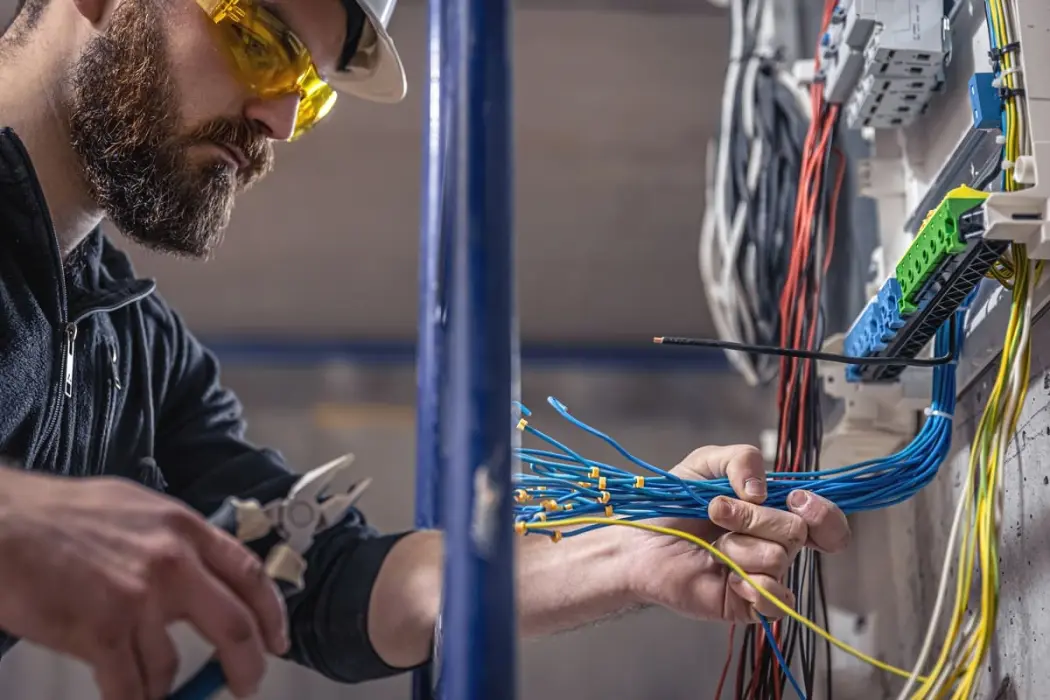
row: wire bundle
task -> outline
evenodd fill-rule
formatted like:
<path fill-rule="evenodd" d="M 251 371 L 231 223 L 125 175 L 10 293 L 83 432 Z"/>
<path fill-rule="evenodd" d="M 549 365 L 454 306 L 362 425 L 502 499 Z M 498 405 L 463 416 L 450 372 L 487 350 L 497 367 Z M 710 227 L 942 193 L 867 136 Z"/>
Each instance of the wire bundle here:
<path fill-rule="evenodd" d="M 721 128 L 717 144 L 709 155 L 708 193 L 699 246 L 699 267 L 716 329 L 722 340 L 763 345 L 774 345 L 779 337 L 780 313 L 776 303 L 786 278 L 806 122 L 807 97 L 792 76 L 780 67 L 772 49 L 772 0 L 733 0 L 731 4 L 731 48 L 722 100 Z M 769 382 L 776 372 L 776 363 L 766 356 L 730 351 L 726 357 L 751 386 Z"/>
<path fill-rule="evenodd" d="M 791 254 L 787 277 L 779 295 L 780 330 L 779 345 L 784 348 L 814 351 L 823 346 L 825 331 L 822 281 L 830 264 L 835 240 L 838 204 L 845 175 L 845 157 L 833 147 L 839 119 L 839 106 L 825 102 L 822 82 L 815 81 L 810 90 L 810 110 L 812 117 L 804 144 L 790 246 Z M 776 471 L 797 473 L 819 471 L 823 431 L 821 392 L 813 360 L 789 357 L 780 360 L 777 393 L 779 417 Z M 789 670 L 776 662 L 772 650 L 752 628 L 745 631 L 744 645 L 737 671 L 736 696 L 739 700 L 770 697 L 779 700 Z M 809 550 L 793 564 L 786 583 L 795 595 L 804 614 L 814 620 L 819 612 L 827 625 L 821 554 Z M 775 629 L 786 651 L 786 662 L 791 665 L 796 648 L 800 658 L 803 684 L 808 695 L 814 694 L 818 637 L 790 619 Z M 830 647 L 826 645 L 825 682 L 827 697 L 832 697 Z M 829 26 L 837 2 L 825 0 L 821 33 Z M 816 46 L 814 61 L 820 71 L 820 50 Z M 747 662 L 751 670 L 750 682 L 744 683 Z"/>
<path fill-rule="evenodd" d="M 708 505 L 715 497 L 735 495 L 727 478 L 689 481 L 634 455 L 612 437 L 574 417 L 560 401 L 553 397 L 547 400 L 557 413 L 571 424 L 615 449 L 635 470 L 629 470 L 587 458 L 579 452 L 530 425 L 531 410 L 519 404 L 521 416 L 517 427 L 554 449 L 520 447 L 515 452 L 528 470 L 516 475 L 516 521 L 530 525 L 529 530 L 560 538 L 561 530 L 543 530 L 541 524 L 590 515 L 636 520 L 665 517 L 706 518 Z M 905 501 L 929 483 L 948 454 L 955 401 L 955 365 L 943 365 L 933 369 L 933 399 L 922 428 L 910 444 L 893 455 L 831 470 L 768 474 L 766 506 L 787 510 L 787 495 L 800 487 L 823 496 L 848 513 L 887 507 Z M 957 333 L 956 348 L 961 343 L 962 323 L 948 323 L 937 333 L 936 353 L 947 353 L 952 345 L 951 333 Z M 598 526 L 592 526 L 563 534 L 570 537 Z"/>
<path fill-rule="evenodd" d="M 1032 264 L 1023 245 L 1011 246 L 1011 259 L 1003 262 L 998 271 L 1013 292 L 1010 317 L 996 379 L 974 437 L 964 488 L 953 519 L 933 614 L 912 676 L 898 697 L 904 700 L 918 684 L 913 698 L 972 698 L 978 690 L 979 676 L 994 633 L 999 599 L 999 548 L 1002 522 L 1003 472 L 1007 449 L 1016 429 L 1028 387 L 1031 358 L 1032 292 L 1042 272 L 1042 263 Z M 1030 153 L 1030 140 L 1021 99 L 1023 94 L 1014 8 L 1002 0 L 989 0 L 985 7 L 1004 108 L 1002 118 L 1004 141 L 1002 164 L 1002 188 L 1007 191 L 1019 191 L 1023 186 L 1014 179 L 1013 166 L 1019 157 Z M 929 655 L 950 585 L 953 553 L 957 562 L 955 596 L 947 633 L 927 680 L 918 683 L 918 677 Z"/>
<path fill-rule="evenodd" d="M 546 443 L 554 449 L 518 448 L 517 455 L 529 471 L 516 475 L 516 529 L 521 533 L 538 532 L 557 540 L 611 524 L 630 525 L 658 531 L 666 531 L 637 521 L 661 517 L 706 518 L 709 501 L 721 495 L 734 495 L 728 479 L 688 480 L 637 458 L 614 439 L 572 416 L 565 405 L 551 396 L 547 402 L 567 421 L 613 448 L 636 468 L 631 471 L 593 460 L 530 425 L 531 412 L 521 404 L 518 428 Z M 793 490 L 804 488 L 828 498 L 847 513 L 882 508 L 907 500 L 930 482 L 949 453 L 956 396 L 956 365 L 945 364 L 934 367 L 932 401 L 920 432 L 909 445 L 894 455 L 832 470 L 768 474 L 766 505 L 785 509 L 787 496 Z M 737 695 L 744 693 L 743 671 L 761 664 L 764 655 L 771 657 L 766 674 L 774 679 L 767 685 L 750 683 L 751 693 L 766 693 L 779 696 L 782 688 L 790 686 L 802 697 L 812 697 L 812 655 L 807 657 L 802 634 L 836 646 L 877 667 L 907 677 L 908 673 L 879 662 L 836 640 L 812 620 L 813 615 L 786 610 L 791 627 L 781 635 L 764 619 L 761 630 L 749 625 L 745 649 L 755 650 L 751 655 L 743 654 L 737 677 Z M 961 348 L 963 308 L 936 333 L 935 355 L 949 355 Z M 791 654 L 797 649 L 802 657 L 802 687 L 791 674 Z M 815 609 L 822 592 L 809 585 L 804 588 L 811 609 Z M 718 691 L 719 696 L 732 658 L 727 660 Z M 695 541 L 689 534 L 665 530 L 671 534 Z M 813 567 L 813 552 L 803 553 Z M 802 567 L 803 574 L 815 570 Z M 826 608 L 822 612 L 827 627 Z"/>

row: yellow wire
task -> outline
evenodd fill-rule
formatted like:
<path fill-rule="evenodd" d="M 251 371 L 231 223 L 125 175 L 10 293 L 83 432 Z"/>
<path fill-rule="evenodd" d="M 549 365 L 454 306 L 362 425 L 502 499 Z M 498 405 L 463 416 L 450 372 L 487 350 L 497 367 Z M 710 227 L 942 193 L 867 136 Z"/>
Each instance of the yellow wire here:
<path fill-rule="evenodd" d="M 1042 263 L 1037 264 L 1032 274 L 1023 246 L 1015 246 L 1014 253 L 1019 262 L 1016 292 L 1011 307 L 1011 317 L 1004 343 L 1004 353 L 993 389 L 975 435 L 968 477 L 977 487 L 973 502 L 967 505 L 969 528 L 963 532 L 954 613 L 941 652 L 928 680 L 914 697 L 923 698 L 933 691 L 938 698 L 945 697 L 958 682 L 953 698 L 972 697 L 983 660 L 989 651 L 998 608 L 998 549 L 1000 526 L 996 516 L 1001 490 L 1002 461 L 1010 438 L 1016 431 L 1028 386 L 1031 358 L 1029 298 L 1033 284 L 1042 272 Z M 973 579 L 975 556 L 981 568 L 980 607 L 976 625 L 965 641 L 960 639 L 960 627 L 968 606 Z M 962 643 L 962 652 L 950 667 L 945 665 L 948 657 Z M 1012 377 L 1018 379 L 1015 387 Z"/>
<path fill-rule="evenodd" d="M 641 522 L 612 518 L 582 516 L 554 522 L 519 523 L 518 527 L 527 530 L 559 528 L 583 525 L 612 525 L 629 527 L 684 539 L 702 548 L 716 558 L 785 614 L 841 650 L 879 669 L 904 678 L 911 678 L 911 672 L 894 666 L 870 656 L 835 637 L 817 624 L 797 612 L 755 581 L 733 560 L 708 542 L 694 535 L 674 529 Z M 925 681 L 923 676 L 918 680 Z"/>
<path fill-rule="evenodd" d="M 999 603 L 998 553 L 1001 530 L 999 507 L 1002 495 L 1003 462 L 1009 442 L 1016 431 L 1028 388 L 1031 360 L 1031 292 L 1042 271 L 1042 263 L 1031 266 L 1023 245 L 1013 245 L 1010 260 L 1003 259 L 991 270 L 991 276 L 1007 283 L 1013 292 L 1010 319 L 1004 341 L 1002 357 L 994 385 L 973 440 L 963 498 L 967 499 L 965 512 L 967 527 L 963 529 L 958 552 L 958 573 L 954 606 L 947 633 L 934 667 L 914 698 L 937 697 L 970 698 L 974 694 L 983 662 L 988 653 L 994 632 Z M 1028 149 L 1028 135 L 1019 95 L 1013 94 L 1004 98 L 1004 190 L 1015 191 L 1024 187 L 1015 180 L 1014 164 Z M 1012 19 L 1003 0 L 988 0 L 988 14 L 995 45 L 1001 48 L 1014 42 Z M 1014 92 L 1022 86 L 1017 49 L 1000 55 L 1002 86 Z M 980 573 L 979 594 L 973 623 L 962 629 L 971 598 L 977 566 Z"/>

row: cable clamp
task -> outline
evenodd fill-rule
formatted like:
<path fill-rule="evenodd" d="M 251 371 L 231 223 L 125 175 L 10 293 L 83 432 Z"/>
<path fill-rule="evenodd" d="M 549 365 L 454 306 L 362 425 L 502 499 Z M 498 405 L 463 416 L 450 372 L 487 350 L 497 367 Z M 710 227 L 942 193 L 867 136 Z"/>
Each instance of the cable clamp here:
<path fill-rule="evenodd" d="M 990 49 L 988 53 L 993 62 L 997 62 L 1008 54 L 1019 51 L 1021 47 L 1019 40 L 1000 47 Z"/>
<path fill-rule="evenodd" d="M 937 417 L 942 418 L 949 421 L 953 420 L 953 414 L 930 407 L 928 407 L 924 410 L 924 414 L 929 417 Z"/>

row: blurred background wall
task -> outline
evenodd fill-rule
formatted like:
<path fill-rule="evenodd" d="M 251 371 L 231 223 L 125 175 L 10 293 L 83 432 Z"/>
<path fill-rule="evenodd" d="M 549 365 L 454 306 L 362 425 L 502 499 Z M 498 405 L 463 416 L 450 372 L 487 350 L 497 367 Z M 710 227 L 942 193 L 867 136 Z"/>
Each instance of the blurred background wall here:
<path fill-rule="evenodd" d="M 361 506 L 382 529 L 408 528 L 412 522 L 414 451 L 414 376 L 410 367 L 361 367 L 343 363 L 318 367 L 228 366 L 227 382 L 239 390 L 247 406 L 251 437 L 280 448 L 294 465 L 312 466 L 343 452 L 354 450 L 359 468 L 376 479 Z M 574 414 L 613 434 L 635 453 L 657 464 L 670 466 L 695 447 L 707 443 L 755 442 L 758 432 L 748 427 L 765 423 L 769 402 L 755 403 L 735 378 L 689 373 L 660 374 L 537 368 L 523 372 L 524 402 L 537 411 L 533 423 L 597 458 L 612 455 L 565 424 L 543 402 L 551 394 L 566 402 Z M 711 694 L 726 653 L 727 627 L 696 623 L 662 611 L 649 610 L 579 631 L 521 644 L 522 697 L 615 698 L 625 700 L 690 700 Z M 85 667 L 22 644 L 0 663 L 0 698 L 16 700 L 93 700 L 98 697 Z M 370 700 L 406 700 L 410 695 L 406 677 L 347 689 L 290 664 L 274 660 L 261 698 L 321 700 L 349 697 Z M 207 650 L 184 631 L 178 635 L 186 664 L 201 663 Z"/>
<path fill-rule="evenodd" d="M 720 355 L 678 355 L 647 363 L 648 339 L 657 334 L 713 335 L 697 271 L 696 250 L 703 205 L 705 148 L 716 127 L 728 38 L 726 13 L 701 0 L 520 0 L 516 16 L 517 254 L 523 344 L 547 360 L 525 363 L 524 397 L 546 429 L 602 455 L 599 446 L 568 430 L 543 403 L 548 394 L 560 397 L 575 414 L 615 435 L 636 454 L 667 467 L 702 443 L 754 442 L 771 423 L 772 403 L 726 372 Z M 277 172 L 242 199 L 223 248 L 207 265 L 159 258 L 133 251 L 141 273 L 158 278 L 162 292 L 224 361 L 225 379 L 243 397 L 253 440 L 280 448 L 292 464 L 306 469 L 347 450 L 355 451 L 360 469 L 376 479 L 362 506 L 380 528 L 408 528 L 412 521 L 414 453 L 414 375 L 411 363 L 416 321 L 416 284 L 425 21 L 423 2 L 402 0 L 393 28 L 407 64 L 412 89 L 405 103 L 391 108 L 343 99 L 331 120 L 297 144 L 280 146 Z M 726 652 L 726 629 L 650 611 L 522 647 L 522 690 L 529 696 L 680 700 L 710 694 Z M 86 670 L 23 644 L 0 664 L 0 699 L 85 700 L 97 697 Z M 406 678 L 346 690 L 276 661 L 262 697 L 308 700 L 348 697 L 376 700 L 408 698 Z M 181 633 L 188 664 L 201 660 L 206 652 Z M 0 23 L 13 10 L 14 0 L 0 0 Z"/>

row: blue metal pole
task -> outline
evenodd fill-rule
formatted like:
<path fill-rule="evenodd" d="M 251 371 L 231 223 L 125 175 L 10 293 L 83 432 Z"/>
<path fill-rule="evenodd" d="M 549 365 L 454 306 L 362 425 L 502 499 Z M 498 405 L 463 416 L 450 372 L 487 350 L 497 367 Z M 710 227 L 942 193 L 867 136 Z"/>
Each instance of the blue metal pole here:
<path fill-rule="evenodd" d="M 455 117 L 455 175 L 457 190 L 452 237 L 448 350 L 448 460 L 444 471 L 442 512 L 447 536 L 440 694 L 448 700 L 512 700 L 516 692 L 516 641 L 511 470 L 511 415 L 514 311 L 513 304 L 512 170 L 509 0 L 445 0 L 446 19 L 459 25 L 459 41 L 450 42 L 449 79 L 457 83 Z"/>
<path fill-rule="evenodd" d="M 424 112 L 422 204 L 419 257 L 419 284 L 417 380 L 416 528 L 433 529 L 442 527 L 440 508 L 442 472 L 441 411 L 444 382 L 446 301 L 442 281 L 450 231 L 445 223 L 449 210 L 446 203 L 451 192 L 446 179 L 449 148 L 451 92 L 443 89 L 442 77 L 447 56 L 441 0 L 430 0 L 428 19 L 429 30 L 428 53 L 429 76 Z M 413 673 L 413 700 L 431 700 L 434 696 L 434 669 L 427 665 Z"/>
<path fill-rule="evenodd" d="M 447 190 L 447 149 L 450 122 L 448 104 L 442 93 L 444 50 L 441 0 L 431 0 L 429 4 L 429 74 L 428 93 L 425 103 L 423 184 L 423 200 L 419 255 L 419 286 L 417 372 L 417 437 L 416 526 L 422 528 L 440 528 L 441 428 L 441 395 L 444 377 L 446 303 L 442 271 L 450 233 L 445 225 Z"/>

